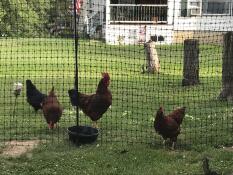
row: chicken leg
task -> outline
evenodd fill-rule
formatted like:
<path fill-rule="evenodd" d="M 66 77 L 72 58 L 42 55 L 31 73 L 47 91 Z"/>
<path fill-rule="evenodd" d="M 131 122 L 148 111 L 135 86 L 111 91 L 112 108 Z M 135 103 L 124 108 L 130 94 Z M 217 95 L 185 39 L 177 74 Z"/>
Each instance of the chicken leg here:
<path fill-rule="evenodd" d="M 166 139 L 164 139 L 163 144 L 164 150 L 166 147 Z"/>
<path fill-rule="evenodd" d="M 172 150 L 176 150 L 175 149 L 176 142 L 172 142 Z"/>

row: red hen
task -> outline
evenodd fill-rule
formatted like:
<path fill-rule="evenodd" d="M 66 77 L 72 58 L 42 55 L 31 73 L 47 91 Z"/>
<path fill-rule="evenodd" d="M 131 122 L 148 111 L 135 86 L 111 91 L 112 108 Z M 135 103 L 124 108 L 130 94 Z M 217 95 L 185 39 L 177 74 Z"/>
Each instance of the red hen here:
<path fill-rule="evenodd" d="M 47 123 L 48 123 L 50 129 L 53 129 L 55 124 L 59 121 L 63 111 L 62 107 L 59 102 L 56 95 L 55 96 L 54 88 L 54 86 L 51 91 L 50 91 L 48 95 L 44 100 L 42 104 L 42 110 Z"/>
<path fill-rule="evenodd" d="M 174 149 L 177 138 L 180 133 L 180 126 L 182 122 L 185 115 L 185 107 L 179 108 L 175 110 L 171 113 L 166 116 L 165 117 L 164 111 L 162 107 L 160 107 L 156 114 L 154 122 L 154 127 L 156 132 L 163 137 L 164 141 L 164 145 L 165 147 L 166 140 L 169 139 L 173 142 L 172 145 L 172 149 Z"/>
<path fill-rule="evenodd" d="M 72 89 L 68 91 L 71 103 L 74 106 L 78 106 L 86 115 L 90 117 L 90 118 L 94 123 L 94 127 L 97 127 L 97 120 L 99 120 L 102 116 L 105 113 L 112 103 L 112 95 L 108 87 L 110 84 L 110 77 L 108 73 L 102 73 L 102 79 L 100 80 L 95 94 L 84 94 L 79 92 L 78 93 L 76 89 Z"/>

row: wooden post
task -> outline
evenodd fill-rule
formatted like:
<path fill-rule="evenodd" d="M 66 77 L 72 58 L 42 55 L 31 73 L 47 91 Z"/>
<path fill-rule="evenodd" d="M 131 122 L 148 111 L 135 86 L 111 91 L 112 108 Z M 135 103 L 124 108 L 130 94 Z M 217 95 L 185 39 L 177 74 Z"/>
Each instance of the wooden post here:
<path fill-rule="evenodd" d="M 160 66 L 158 54 L 157 54 L 155 42 L 151 40 L 150 40 L 144 44 L 146 55 L 146 71 L 149 73 L 155 73 L 157 71 L 159 73 Z"/>
<path fill-rule="evenodd" d="M 222 90 L 218 98 L 221 100 L 226 100 L 233 101 L 233 32 L 228 32 L 224 35 L 223 54 L 222 73 Z"/>
<path fill-rule="evenodd" d="M 184 58 L 183 71 L 183 75 L 182 86 L 187 86 L 199 84 L 199 41 L 194 39 L 186 39 L 184 42 Z"/>

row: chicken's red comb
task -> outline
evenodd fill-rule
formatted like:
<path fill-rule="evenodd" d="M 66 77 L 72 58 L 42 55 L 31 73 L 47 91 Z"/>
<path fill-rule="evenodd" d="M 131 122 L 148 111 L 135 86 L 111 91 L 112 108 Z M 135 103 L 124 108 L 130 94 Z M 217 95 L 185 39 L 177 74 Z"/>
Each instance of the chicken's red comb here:
<path fill-rule="evenodd" d="M 107 80 L 110 80 L 110 77 L 108 73 L 107 72 L 103 72 L 102 75 L 103 78 Z"/>

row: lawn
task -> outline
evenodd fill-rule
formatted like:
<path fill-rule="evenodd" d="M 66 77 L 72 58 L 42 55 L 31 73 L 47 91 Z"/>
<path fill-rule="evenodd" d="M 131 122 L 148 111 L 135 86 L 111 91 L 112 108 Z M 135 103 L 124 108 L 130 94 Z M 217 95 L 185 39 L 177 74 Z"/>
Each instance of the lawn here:
<path fill-rule="evenodd" d="M 76 114 L 69 101 L 67 90 L 73 87 L 74 81 L 74 42 L 68 39 L 23 38 L 17 39 L 1 39 L 0 49 L 0 139 L 2 143 L 9 140 L 32 140 L 36 139 L 45 140 L 47 144 L 43 144 L 31 153 L 15 159 L 9 158 L 4 158 L 0 161 L 4 174 L 29 174 L 57 174 L 72 173 L 76 170 L 85 174 L 105 174 L 143 174 L 197 174 L 201 174 L 201 158 L 206 155 L 211 157 L 211 163 L 215 169 L 225 173 L 233 171 L 232 152 L 225 151 L 220 147 L 231 145 L 233 141 L 232 134 L 233 126 L 232 103 L 218 101 L 217 97 L 221 90 L 221 77 L 222 47 L 210 45 L 200 45 L 200 84 L 192 87 L 182 87 L 183 45 L 160 45 L 156 48 L 160 57 L 161 70 L 160 74 L 141 74 L 141 66 L 145 63 L 145 59 L 143 46 L 112 46 L 101 42 L 80 40 L 78 68 L 79 78 L 79 90 L 88 93 L 94 92 L 103 71 L 110 72 L 111 80 L 110 88 L 113 95 L 113 105 L 100 121 L 100 135 L 96 144 L 79 148 L 72 147 L 67 140 L 66 128 L 76 124 Z M 53 131 L 48 130 L 41 112 L 35 113 L 31 107 L 26 103 L 25 89 L 16 101 L 15 113 L 13 113 L 15 98 L 12 92 L 13 83 L 20 81 L 24 83 L 26 79 L 31 79 L 41 91 L 48 92 L 54 84 L 59 99 L 64 107 L 64 113 L 59 123 L 59 127 Z M 187 106 L 187 112 L 182 127 L 182 132 L 178 139 L 178 151 L 163 150 L 161 137 L 154 133 L 153 124 L 154 113 L 160 105 L 164 106 L 167 113 L 179 106 Z M 90 120 L 81 111 L 79 115 L 81 124 L 91 124 Z M 129 152 L 123 154 L 119 153 L 125 149 Z M 57 167 L 52 172 L 53 166 Z"/>
<path fill-rule="evenodd" d="M 206 147 L 197 147 L 190 150 L 179 150 L 177 151 L 165 150 L 159 147 L 150 145 L 143 145 L 139 144 L 135 145 L 110 144 L 98 145 L 100 144 L 83 146 L 78 148 L 62 142 L 59 144 L 50 143 L 49 146 L 43 145 L 36 149 L 18 158 L 1 158 L 0 163 L 1 169 L 1 173 L 5 175 L 12 174 L 29 175 L 53 175 L 74 174 L 95 175 L 93 174 L 104 175 L 139 175 L 143 174 L 148 175 L 178 175 L 182 174 L 187 175 L 199 175 L 203 174 L 202 165 L 202 160 L 206 155 L 210 160 L 210 165 L 211 169 L 223 174 L 232 174 L 233 166 L 233 156 L 232 152 Z"/>

